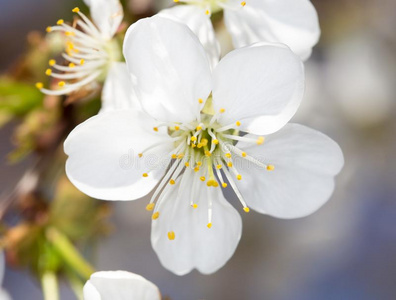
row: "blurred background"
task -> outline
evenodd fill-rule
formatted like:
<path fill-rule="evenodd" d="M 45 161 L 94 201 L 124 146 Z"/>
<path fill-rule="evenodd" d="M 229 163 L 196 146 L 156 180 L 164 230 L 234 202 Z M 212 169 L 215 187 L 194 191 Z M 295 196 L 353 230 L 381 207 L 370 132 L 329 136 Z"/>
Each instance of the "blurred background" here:
<path fill-rule="evenodd" d="M 108 220 L 100 238 L 96 238 L 93 263 L 97 270 L 125 270 L 140 274 L 156 284 L 164 296 L 174 300 L 197 299 L 268 299 L 281 300 L 396 299 L 396 112 L 395 108 L 396 88 L 396 2 L 392 0 L 367 1 L 363 0 L 312 0 L 318 12 L 322 33 L 320 43 L 315 47 L 312 57 L 306 64 L 306 95 L 300 110 L 293 120 L 324 132 L 340 144 L 345 156 L 345 167 L 336 180 L 336 189 L 330 201 L 315 214 L 299 220 L 281 220 L 253 212 L 243 215 L 243 235 L 235 254 L 223 268 L 213 275 L 205 276 L 195 271 L 183 277 L 176 276 L 162 267 L 150 244 L 151 218 L 144 212 L 147 201 L 123 202 L 101 205 L 99 209 Z M 72 20 L 71 9 L 76 6 L 85 7 L 80 1 L 64 0 L 0 0 L 0 78 L 6 78 L 7 73 L 29 82 L 33 70 L 27 75 L 22 72 L 27 50 L 37 44 L 48 25 L 53 24 L 60 18 Z M 0 129 L 0 190 L 2 210 L 8 209 L 5 219 L 9 226 L 18 223 L 21 218 L 11 200 L 15 187 L 27 171 L 38 164 L 37 151 L 27 151 L 21 159 L 15 159 L 15 148 L 21 145 L 14 131 L 21 128 L 21 119 L 15 118 Z M 22 264 L 14 263 L 14 267 L 7 266 L 3 286 L 14 299 L 42 299 L 40 283 Z M 132 16 L 139 17 L 153 14 L 158 7 L 156 0 L 132 0 L 126 4 Z M 230 39 L 219 24 L 219 35 L 223 49 L 230 49 Z M 61 282 L 62 299 L 75 299 L 69 287 Z M 56 174 L 63 172 L 64 164 L 51 166 Z M 230 194 L 231 203 L 237 204 L 236 199 Z M 36 90 L 26 94 L 37 97 Z M 47 139 L 52 142 L 51 134 Z"/>

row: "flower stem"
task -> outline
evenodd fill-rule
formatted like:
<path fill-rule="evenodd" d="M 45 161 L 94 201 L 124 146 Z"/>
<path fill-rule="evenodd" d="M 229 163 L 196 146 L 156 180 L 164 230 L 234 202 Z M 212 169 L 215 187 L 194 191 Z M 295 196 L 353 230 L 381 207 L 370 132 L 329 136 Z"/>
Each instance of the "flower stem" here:
<path fill-rule="evenodd" d="M 78 274 L 83 277 L 84 280 L 89 280 L 90 276 L 94 271 L 93 267 L 83 258 L 70 241 L 67 237 L 57 230 L 52 227 L 46 230 L 46 235 L 47 237 L 54 247 L 59 254 L 69 266 L 72 269 Z"/>
<path fill-rule="evenodd" d="M 45 271 L 41 277 L 41 281 L 44 298 L 44 300 L 59 300 L 59 294 L 57 278 L 55 273 L 51 271 Z"/>

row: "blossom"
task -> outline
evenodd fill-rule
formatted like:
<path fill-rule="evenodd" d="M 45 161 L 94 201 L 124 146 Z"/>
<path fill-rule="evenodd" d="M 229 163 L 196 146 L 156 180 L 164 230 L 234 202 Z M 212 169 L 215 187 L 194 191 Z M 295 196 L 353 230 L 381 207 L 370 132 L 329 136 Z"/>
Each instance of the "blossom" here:
<path fill-rule="evenodd" d="M 334 177 L 343 166 L 342 152 L 336 143 L 322 133 L 297 124 L 287 124 L 300 104 L 304 89 L 304 68 L 299 58 L 287 47 L 281 44 L 261 43 L 235 50 L 224 57 L 212 72 L 204 49 L 195 35 L 186 25 L 158 16 L 138 21 L 128 29 L 124 43 L 124 53 L 135 92 L 145 113 L 128 110 L 113 110 L 91 118 L 74 129 L 65 141 L 64 150 L 69 157 L 66 163 L 66 173 L 75 186 L 91 197 L 108 200 L 133 200 L 145 196 L 158 184 L 147 207 L 152 213 L 152 227 L 151 242 L 162 264 L 168 269 L 179 275 L 186 274 L 195 268 L 206 274 L 215 272 L 232 256 L 240 239 L 242 226 L 240 214 L 226 200 L 221 190 L 229 185 L 237 195 L 245 212 L 251 209 L 279 218 L 296 218 L 312 214 L 328 200 L 334 188 Z"/>
<path fill-rule="evenodd" d="M 127 300 L 160 300 L 161 298 L 158 288 L 151 282 L 139 275 L 124 271 L 101 271 L 93 274 L 84 286 L 83 292 L 84 296 L 84 300 L 103 300 L 108 299 Z"/>
<path fill-rule="evenodd" d="M 238 48 L 258 42 L 279 42 L 287 45 L 304 60 L 308 58 L 311 54 L 313 46 L 318 42 L 320 35 L 320 29 L 317 14 L 315 8 L 309 0 L 248 0 L 244 1 L 238 0 L 173 0 L 177 3 L 182 3 L 188 5 L 178 5 L 160 12 L 161 15 L 176 18 L 185 23 L 195 32 L 208 52 L 215 59 L 219 53 L 219 47 L 216 41 L 214 31 L 210 19 L 211 14 L 223 10 L 224 14 L 225 25 L 231 35 L 234 46 Z"/>
<path fill-rule="evenodd" d="M 50 68 L 46 70 L 45 74 L 58 80 L 57 84 L 59 89 L 54 90 L 46 89 L 41 81 L 35 85 L 44 93 L 50 95 L 63 95 L 77 91 L 81 88 L 99 81 L 104 81 L 108 74 L 117 74 L 118 69 L 122 68 L 121 63 L 117 64 L 113 63 L 121 60 L 121 53 L 117 41 L 113 38 L 123 18 L 123 10 L 122 6 L 118 0 L 85 0 L 85 2 L 90 8 L 91 14 L 93 21 L 83 14 L 78 7 L 74 8 L 73 12 L 77 14 L 80 18 L 75 21 L 73 26 L 66 24 L 63 19 L 58 20 L 56 25 L 47 27 L 47 32 L 62 32 L 66 37 L 66 49 L 62 56 L 68 63 L 67 65 L 57 64 L 55 60 L 51 59 L 49 63 Z"/>

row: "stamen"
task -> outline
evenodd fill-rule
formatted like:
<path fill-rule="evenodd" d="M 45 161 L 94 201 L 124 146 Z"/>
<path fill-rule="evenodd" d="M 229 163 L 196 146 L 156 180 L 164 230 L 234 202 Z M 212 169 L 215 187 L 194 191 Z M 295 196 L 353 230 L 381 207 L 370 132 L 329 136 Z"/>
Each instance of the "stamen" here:
<path fill-rule="evenodd" d="M 52 27 L 51 26 L 47 26 L 49 27 L 46 27 L 46 32 L 49 33 L 52 31 Z"/>
<path fill-rule="evenodd" d="M 175 233 L 172 231 L 168 232 L 167 236 L 168 234 L 168 239 L 170 240 L 174 240 L 175 238 Z"/>
<path fill-rule="evenodd" d="M 81 10 L 77 7 L 76 7 L 71 11 L 75 13 L 81 12 L 79 11 Z"/>
<path fill-rule="evenodd" d="M 52 70 L 51 69 L 47 69 L 45 73 L 48 77 L 49 76 L 52 74 Z"/>
<path fill-rule="evenodd" d="M 241 3 L 241 7 L 242 5 L 244 7 L 246 4 L 245 0 L 244 2 L 243 0 Z"/>
<path fill-rule="evenodd" d="M 147 173 L 143 173 L 142 177 L 143 176 L 144 177 L 148 177 L 148 174 Z"/>
<path fill-rule="evenodd" d="M 155 212 L 152 216 L 152 219 L 155 220 L 159 218 L 160 213 L 159 212 Z"/>
<path fill-rule="evenodd" d="M 35 85 L 37 89 L 42 89 L 44 86 L 42 82 L 37 82 Z"/>
<path fill-rule="evenodd" d="M 53 59 L 51 59 L 50 61 L 49 59 L 49 64 L 50 66 L 54 66 L 56 63 L 57 62 Z"/>
<path fill-rule="evenodd" d="M 244 207 L 243 210 L 247 213 L 249 213 L 250 210 L 249 207 Z"/>
<path fill-rule="evenodd" d="M 154 209 L 155 205 L 154 203 L 150 203 L 146 206 L 146 210 L 148 211 L 152 211 Z"/>
<path fill-rule="evenodd" d="M 275 168 L 275 166 L 273 165 L 267 165 L 267 170 L 269 171 L 273 171 Z"/>
<path fill-rule="evenodd" d="M 195 202 L 192 206 L 195 210 L 198 206 Z"/>
<path fill-rule="evenodd" d="M 208 223 L 207 226 L 209 229 L 212 227 L 212 223 Z"/>
<path fill-rule="evenodd" d="M 63 19 L 59 19 L 57 22 L 57 25 L 61 25 L 65 22 L 64 21 Z"/>

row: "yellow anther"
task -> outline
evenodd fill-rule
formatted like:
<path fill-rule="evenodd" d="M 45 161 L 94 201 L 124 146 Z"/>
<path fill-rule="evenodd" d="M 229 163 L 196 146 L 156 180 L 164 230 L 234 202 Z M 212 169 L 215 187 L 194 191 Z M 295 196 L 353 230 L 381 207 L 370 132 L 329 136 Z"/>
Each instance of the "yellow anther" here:
<path fill-rule="evenodd" d="M 79 53 L 79 50 L 78 49 L 74 49 L 72 50 L 76 53 Z"/>
<path fill-rule="evenodd" d="M 175 154 L 173 154 L 171 155 L 172 159 L 176 159 L 177 157 L 177 155 Z"/>
<path fill-rule="evenodd" d="M 240 121 L 236 121 L 235 125 L 236 123 L 236 126 L 240 126 L 241 124 L 241 122 Z"/>
<path fill-rule="evenodd" d="M 198 148 L 202 148 L 203 146 L 203 144 L 202 143 L 198 143 L 197 146 Z"/>
<path fill-rule="evenodd" d="M 210 157 L 211 155 L 210 151 L 206 150 L 205 152 L 205 156 Z"/>
<path fill-rule="evenodd" d="M 204 102 L 202 98 L 199 98 L 198 101 L 201 105 L 203 102 Z"/>
<path fill-rule="evenodd" d="M 198 131 L 202 130 L 202 127 L 201 126 L 197 126 L 196 129 Z"/>
<path fill-rule="evenodd" d="M 35 84 L 36 88 L 41 89 L 44 87 L 43 83 L 39 82 L 38 82 Z"/>
<path fill-rule="evenodd" d="M 241 153 L 242 157 L 246 157 L 247 155 L 247 153 L 245 152 L 243 152 Z"/>
<path fill-rule="evenodd" d="M 170 240 L 174 240 L 175 238 L 175 233 L 172 231 L 168 232 L 167 236 L 168 234 L 168 239 Z"/>
<path fill-rule="evenodd" d="M 153 130 L 157 132 L 158 132 L 158 127 L 154 127 Z"/>
<path fill-rule="evenodd" d="M 77 7 L 75 7 L 72 11 L 72 12 L 77 13 L 81 10 Z"/>
<path fill-rule="evenodd" d="M 46 32 L 49 33 L 52 31 L 52 27 L 50 26 L 49 25 L 46 29 Z"/>
<path fill-rule="evenodd" d="M 152 219 L 154 220 L 158 219 L 160 214 L 158 213 L 160 212 L 156 212 L 152 215 Z"/>
<path fill-rule="evenodd" d="M 204 145 L 202 146 L 207 146 L 208 142 L 209 141 L 205 138 L 204 137 L 201 141 L 201 143 Z"/>
<path fill-rule="evenodd" d="M 231 153 L 227 153 L 224 155 L 228 158 L 231 158 L 232 154 L 231 156 Z"/>
<path fill-rule="evenodd" d="M 247 214 L 250 210 L 249 207 L 244 207 L 243 209 Z"/>
<path fill-rule="evenodd" d="M 65 34 L 67 36 L 75 36 L 75 32 L 70 31 L 66 31 Z"/>
<path fill-rule="evenodd" d="M 196 172 L 198 172 L 200 170 L 199 167 L 195 167 L 194 170 Z"/>
<path fill-rule="evenodd" d="M 191 147 L 194 148 L 197 146 L 195 144 L 191 144 Z"/>
<path fill-rule="evenodd" d="M 74 68 L 76 65 L 73 63 L 69 63 L 68 67 L 69 65 L 69 68 Z"/>
<path fill-rule="evenodd" d="M 204 182 L 206 179 L 203 175 L 202 177 L 201 175 L 200 180 Z"/>
<path fill-rule="evenodd" d="M 180 127 L 178 126 L 176 126 L 174 127 L 175 131 L 176 131 L 180 130 Z"/>
<path fill-rule="evenodd" d="M 184 156 L 184 154 L 182 153 L 177 156 L 178 159 L 182 159 Z"/>
<path fill-rule="evenodd" d="M 208 223 L 207 226 L 209 229 L 212 227 L 212 223 Z"/>
<path fill-rule="evenodd" d="M 221 163 L 220 165 L 219 163 L 216 167 L 217 169 L 221 169 L 222 167 Z"/>
<path fill-rule="evenodd" d="M 210 11 L 208 10 L 206 10 L 205 13 L 206 15 L 210 15 Z"/>
<path fill-rule="evenodd" d="M 51 59 L 50 61 L 49 59 L 49 64 L 50 66 L 54 66 L 56 63 L 57 62 L 53 59 Z"/>
<path fill-rule="evenodd" d="M 216 145 L 220 143 L 219 142 L 217 139 L 213 139 L 212 142 L 212 143 Z"/>
<path fill-rule="evenodd" d="M 246 4 L 245 0 L 244 2 L 243 0 L 241 3 L 241 7 L 242 5 L 244 7 Z"/>
<path fill-rule="evenodd" d="M 59 19 L 57 22 L 57 25 L 61 25 L 65 22 L 64 21 L 63 19 Z"/>
<path fill-rule="evenodd" d="M 80 65 L 84 65 L 85 61 L 86 60 L 82 59 L 80 61 Z"/>
<path fill-rule="evenodd" d="M 175 180 L 172 179 L 168 182 L 172 185 L 174 185 L 175 184 Z"/>
<path fill-rule="evenodd" d="M 152 211 L 154 208 L 155 204 L 154 203 L 150 203 L 146 206 L 146 210 L 148 211 Z"/>
<path fill-rule="evenodd" d="M 49 76 L 52 74 L 52 70 L 51 69 L 47 69 L 45 73 L 48 77 Z"/>
<path fill-rule="evenodd" d="M 222 107 L 219 111 L 220 113 L 224 113 L 225 111 L 224 107 L 223 109 Z"/>
<path fill-rule="evenodd" d="M 239 174 L 235 177 L 239 180 L 243 179 L 241 178 L 243 177 Z"/>
<path fill-rule="evenodd" d="M 143 153 L 139 153 L 138 155 L 140 159 L 143 155 Z"/>
<path fill-rule="evenodd" d="M 180 1 L 178 0 L 172 0 L 176 3 L 178 3 Z"/>
<path fill-rule="evenodd" d="M 196 136 L 192 136 L 191 139 L 191 141 L 195 142 L 197 140 Z"/>
<path fill-rule="evenodd" d="M 214 180 L 208 180 L 207 182 L 207 186 L 210 186 L 208 187 L 213 186 Z"/>
<path fill-rule="evenodd" d="M 275 168 L 275 166 L 273 165 L 267 165 L 267 168 L 265 168 L 269 171 L 273 171 Z"/>
<path fill-rule="evenodd" d="M 202 166 L 202 162 L 200 161 L 199 160 L 196 164 L 198 165 L 196 166 L 200 166 L 198 167 Z"/>
<path fill-rule="evenodd" d="M 233 166 L 232 162 L 228 162 L 227 165 L 228 167 L 232 167 Z"/>
<path fill-rule="evenodd" d="M 222 187 L 225 188 L 228 186 L 227 183 L 222 183 Z"/>
<path fill-rule="evenodd" d="M 195 202 L 192 206 L 195 210 L 198 206 Z"/>
<path fill-rule="evenodd" d="M 261 136 L 260 138 L 259 136 L 256 142 L 259 146 L 260 145 L 264 143 L 264 137 Z"/>
<path fill-rule="evenodd" d="M 218 182 L 214 180 L 213 184 L 211 185 L 214 187 L 218 187 L 219 186 Z"/>
<path fill-rule="evenodd" d="M 142 176 L 144 177 L 148 177 L 148 174 L 147 173 L 143 173 Z"/>
<path fill-rule="evenodd" d="M 66 44 L 70 51 L 71 50 L 74 48 L 74 44 L 71 42 L 67 42 Z"/>
<path fill-rule="evenodd" d="M 60 87 L 64 87 L 65 86 L 65 82 L 64 81 L 60 81 L 59 83 L 58 81 L 58 86 Z"/>
<path fill-rule="evenodd" d="M 185 165 L 185 167 L 189 167 L 189 162 L 186 162 Z"/>

